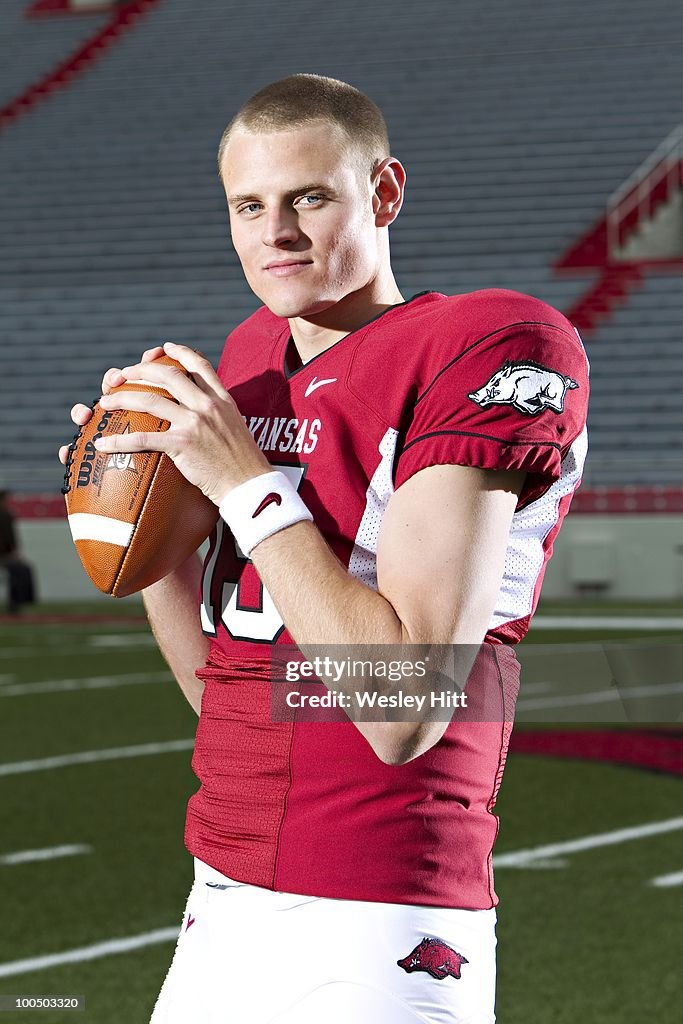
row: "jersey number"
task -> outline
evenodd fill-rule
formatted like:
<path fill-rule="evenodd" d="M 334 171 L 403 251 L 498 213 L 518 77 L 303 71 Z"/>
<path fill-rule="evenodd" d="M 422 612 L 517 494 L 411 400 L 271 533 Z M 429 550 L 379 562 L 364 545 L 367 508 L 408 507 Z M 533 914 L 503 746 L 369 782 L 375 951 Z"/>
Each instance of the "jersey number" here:
<path fill-rule="evenodd" d="M 250 559 L 246 558 L 234 539 L 228 532 L 225 522 L 218 520 L 215 548 L 205 563 L 202 580 L 201 624 L 204 633 L 216 637 L 216 625 L 213 599 L 216 569 L 223 544 L 232 543 L 235 561 L 239 569 L 235 577 L 224 577 L 220 585 L 220 618 L 232 639 L 272 644 L 285 626 L 269 593 L 258 578 Z M 259 607 L 244 607 L 240 592 L 242 581 L 249 577 L 259 589 Z M 298 491 L 305 474 L 305 466 L 276 465 L 275 469 L 284 473 Z"/>

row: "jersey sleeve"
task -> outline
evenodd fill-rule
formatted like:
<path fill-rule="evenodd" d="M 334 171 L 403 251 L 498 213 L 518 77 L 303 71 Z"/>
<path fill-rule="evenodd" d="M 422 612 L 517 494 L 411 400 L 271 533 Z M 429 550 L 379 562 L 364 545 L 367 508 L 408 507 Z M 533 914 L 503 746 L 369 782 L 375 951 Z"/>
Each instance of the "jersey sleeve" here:
<path fill-rule="evenodd" d="M 519 502 L 519 508 L 536 499 L 560 476 L 563 455 L 585 429 L 588 394 L 588 363 L 579 335 L 567 320 L 567 329 L 549 324 L 526 323 L 507 325 L 476 341 L 436 371 L 413 405 L 411 421 L 404 431 L 395 467 L 396 488 L 424 467 L 443 464 L 457 464 L 490 469 L 525 471 L 527 475 Z"/>

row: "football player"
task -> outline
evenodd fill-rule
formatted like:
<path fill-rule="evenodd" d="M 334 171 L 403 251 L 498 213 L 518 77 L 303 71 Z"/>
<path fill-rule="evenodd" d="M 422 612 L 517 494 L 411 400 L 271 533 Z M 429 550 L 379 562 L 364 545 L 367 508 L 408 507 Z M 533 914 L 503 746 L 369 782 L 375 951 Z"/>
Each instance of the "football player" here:
<path fill-rule="evenodd" d="M 163 451 L 218 507 L 221 515 L 202 568 L 196 557 L 144 592 L 145 606 L 162 650 L 199 720 L 192 765 L 201 785 L 189 802 L 185 837 L 196 871 L 174 957 L 153 1014 L 153 1024 L 368 1022 L 375 1024 L 490 1024 L 494 1019 L 496 898 L 491 856 L 499 825 L 494 809 L 507 751 L 518 678 L 513 647 L 527 632 L 552 546 L 580 479 L 586 451 L 587 362 L 579 336 L 564 316 L 538 298 L 500 288 L 449 295 L 430 290 L 404 297 L 391 270 L 389 231 L 403 204 L 406 171 L 391 153 L 383 115 L 369 98 L 343 81 L 302 73 L 268 85 L 241 107 L 223 134 L 218 157 L 234 245 L 247 281 L 263 305 L 229 335 L 216 372 L 193 348 L 175 344 L 148 350 L 138 365 L 105 373 L 103 406 L 151 412 L 171 422 L 166 433 L 116 435 L 96 442 L 101 452 Z M 497 699 L 468 717 L 412 715 L 413 721 L 370 721 L 351 715 L 311 722 L 272 714 L 272 653 L 291 644 L 305 651 L 313 645 L 374 645 L 404 651 L 412 645 L 455 645 L 474 649 L 477 680 Z M 141 378 L 162 385 L 178 404 L 151 393 L 109 392 L 112 387 Z M 155 361 L 163 351 L 183 363 L 193 379 Z M 91 412 L 79 404 L 71 414 L 82 425 Z M 353 681 L 342 678 L 339 692 L 352 693 Z"/>

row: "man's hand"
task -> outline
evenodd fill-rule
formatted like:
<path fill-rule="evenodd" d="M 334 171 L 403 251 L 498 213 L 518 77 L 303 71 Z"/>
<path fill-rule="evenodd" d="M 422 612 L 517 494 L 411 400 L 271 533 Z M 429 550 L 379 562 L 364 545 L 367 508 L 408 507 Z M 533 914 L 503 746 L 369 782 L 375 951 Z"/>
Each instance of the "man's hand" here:
<path fill-rule="evenodd" d="M 146 433 L 140 432 L 102 437 L 95 442 L 96 449 L 104 453 L 149 451 L 165 452 L 187 479 L 218 505 L 233 488 L 254 477 L 271 471 L 271 466 L 254 441 L 235 403 L 220 381 L 207 359 L 190 348 L 169 342 L 152 358 L 143 358 L 142 362 L 119 371 L 109 370 L 104 379 L 109 388 L 99 402 L 107 410 L 119 409 L 149 413 L 171 423 L 167 431 Z M 145 380 L 159 385 L 175 398 L 176 403 L 153 392 L 111 392 L 112 387 L 137 380 Z M 163 353 L 174 358 L 192 375 L 192 380 L 175 368 L 155 361 Z M 71 416 L 77 423 L 90 410 L 82 406 L 75 406 Z"/>
<path fill-rule="evenodd" d="M 103 396 L 110 393 L 112 388 L 124 384 L 125 380 L 119 368 L 109 368 L 104 375 L 101 388 Z M 71 410 L 71 420 L 79 427 L 84 426 L 92 418 L 92 408 L 78 402 Z M 141 359 L 142 363 L 149 362 L 163 355 L 165 350 L 160 346 L 156 346 L 144 352 Z M 69 445 L 64 445 L 59 448 L 58 456 L 61 463 L 65 466 L 68 459 Z"/>

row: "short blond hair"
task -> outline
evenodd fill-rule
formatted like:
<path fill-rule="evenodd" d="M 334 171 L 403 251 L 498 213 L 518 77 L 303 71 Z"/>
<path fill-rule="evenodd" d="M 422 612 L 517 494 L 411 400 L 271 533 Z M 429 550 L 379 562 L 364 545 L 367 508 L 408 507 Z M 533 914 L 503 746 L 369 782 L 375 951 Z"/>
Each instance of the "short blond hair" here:
<path fill-rule="evenodd" d="M 270 84 L 259 91 L 240 108 L 223 132 L 218 149 L 218 172 L 220 177 L 224 154 L 233 130 L 242 129 L 258 133 L 296 128 L 321 120 L 337 126 L 347 138 L 362 176 L 371 175 L 378 163 L 390 155 L 388 132 L 383 115 L 375 103 L 359 90 L 344 81 L 314 74 L 302 73 L 293 75 Z"/>

